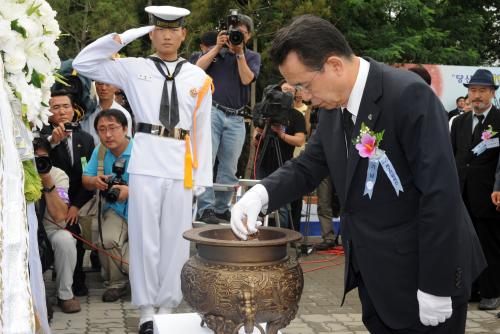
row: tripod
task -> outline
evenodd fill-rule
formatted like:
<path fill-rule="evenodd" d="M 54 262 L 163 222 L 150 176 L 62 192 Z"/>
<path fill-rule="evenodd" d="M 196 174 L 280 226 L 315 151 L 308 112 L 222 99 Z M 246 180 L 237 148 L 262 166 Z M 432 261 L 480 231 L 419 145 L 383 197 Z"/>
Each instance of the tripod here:
<path fill-rule="evenodd" d="M 256 161 L 255 169 L 259 171 L 266 152 L 269 147 L 273 148 L 275 152 L 275 158 L 279 169 L 283 164 L 283 160 L 279 140 L 275 133 L 270 128 L 271 124 L 271 120 L 267 119 L 261 136 L 262 148 L 259 153 L 258 157 Z M 307 210 L 306 235 L 303 242 L 299 245 L 296 243 L 292 244 L 297 253 L 298 258 L 300 254 L 309 255 L 312 251 L 312 244 L 307 243 L 307 237 L 309 224 L 310 202 L 310 193 L 308 197 Z M 300 226 L 299 228 L 300 221 L 295 222 L 291 213 L 291 207 L 290 203 L 287 203 L 286 208 L 287 214 L 290 222 L 290 226 L 292 229 L 300 231 Z"/>

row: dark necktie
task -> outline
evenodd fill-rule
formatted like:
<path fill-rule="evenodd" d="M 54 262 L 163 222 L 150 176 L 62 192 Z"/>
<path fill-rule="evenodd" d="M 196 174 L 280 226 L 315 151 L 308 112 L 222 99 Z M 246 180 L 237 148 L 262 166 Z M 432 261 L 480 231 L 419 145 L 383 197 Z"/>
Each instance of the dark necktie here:
<path fill-rule="evenodd" d="M 180 119 L 179 116 L 178 97 L 177 96 L 175 80 L 176 75 L 180 72 L 182 65 L 188 61 L 184 60 L 178 62 L 173 73 L 171 75 L 168 68 L 160 58 L 154 57 L 149 57 L 149 59 L 153 60 L 158 70 L 162 75 L 165 79 L 162 94 L 160 108 L 159 119 L 163 126 L 168 129 L 170 133 L 173 133 L 175 127 L 178 123 Z M 168 88 L 167 81 L 172 81 L 171 99 L 169 99 Z M 162 66 L 165 66 L 167 72 L 166 74 Z"/>
<path fill-rule="evenodd" d="M 484 115 L 474 115 L 478 120 L 478 122 L 474 128 L 472 138 L 472 142 L 473 146 L 477 145 L 481 140 L 482 133 L 483 131 L 483 121 L 485 117 Z"/>
<path fill-rule="evenodd" d="M 348 151 L 351 143 L 352 134 L 354 127 L 354 123 L 352 119 L 352 115 L 348 110 L 347 108 L 343 108 L 342 111 L 343 128 L 344 128 L 345 137 L 347 145 L 347 146 Z"/>

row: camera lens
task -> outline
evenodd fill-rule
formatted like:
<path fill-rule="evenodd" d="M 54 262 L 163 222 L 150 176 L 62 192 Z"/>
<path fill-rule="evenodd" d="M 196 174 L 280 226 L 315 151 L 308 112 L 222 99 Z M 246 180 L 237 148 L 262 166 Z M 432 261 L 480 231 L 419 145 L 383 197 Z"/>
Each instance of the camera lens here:
<path fill-rule="evenodd" d="M 44 174 L 48 173 L 51 169 L 52 165 L 49 157 L 45 156 L 40 156 L 42 157 L 35 157 L 35 162 L 37 170 L 39 174 Z"/>
<path fill-rule="evenodd" d="M 120 194 L 120 189 L 118 188 L 112 188 L 107 192 L 106 199 L 110 202 L 115 202 L 117 201 Z"/>
<path fill-rule="evenodd" d="M 243 33 L 237 30 L 231 30 L 229 34 L 229 41 L 234 45 L 238 45 L 242 43 L 244 39 L 244 37 Z"/>

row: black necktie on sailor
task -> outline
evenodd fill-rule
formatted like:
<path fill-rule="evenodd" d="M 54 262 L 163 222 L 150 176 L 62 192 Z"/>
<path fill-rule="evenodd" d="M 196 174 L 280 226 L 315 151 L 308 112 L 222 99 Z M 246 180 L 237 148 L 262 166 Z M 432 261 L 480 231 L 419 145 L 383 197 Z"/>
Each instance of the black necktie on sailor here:
<path fill-rule="evenodd" d="M 354 123 L 352 119 L 352 115 L 347 108 L 343 108 L 342 111 L 343 128 L 344 128 L 345 137 L 347 145 L 347 150 L 348 152 L 352 139 L 352 134 L 354 127 Z"/>
<path fill-rule="evenodd" d="M 474 114 L 474 117 L 476 117 L 478 121 L 478 122 L 474 128 L 472 138 L 472 145 L 474 146 L 480 143 L 483 130 L 483 121 L 485 117 L 484 115 L 478 115 Z"/>
<path fill-rule="evenodd" d="M 149 57 L 149 59 L 153 60 L 158 70 L 162 75 L 165 79 L 162 94 L 160 108 L 159 119 L 163 126 L 168 129 L 169 133 L 173 133 L 175 127 L 178 123 L 180 119 L 179 116 L 179 112 L 178 99 L 176 90 L 175 77 L 179 73 L 181 69 L 183 64 L 187 62 L 186 60 L 179 61 L 176 66 L 174 71 L 171 75 L 168 68 L 160 58 L 154 57 Z M 167 81 L 172 81 L 171 99 L 169 99 L 168 88 Z M 167 72 L 166 74 L 162 66 L 165 66 Z"/>

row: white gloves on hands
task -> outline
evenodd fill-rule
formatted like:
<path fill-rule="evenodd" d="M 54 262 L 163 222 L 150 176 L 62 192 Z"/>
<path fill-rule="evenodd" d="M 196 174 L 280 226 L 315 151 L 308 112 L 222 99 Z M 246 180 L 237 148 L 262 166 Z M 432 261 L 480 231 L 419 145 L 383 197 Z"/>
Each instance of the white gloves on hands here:
<path fill-rule="evenodd" d="M 121 44 L 125 45 L 146 34 L 147 34 L 153 30 L 154 30 L 155 26 L 151 25 L 152 26 L 147 26 L 143 27 L 130 29 L 120 34 L 119 35 L 121 42 Z"/>
<path fill-rule="evenodd" d="M 436 326 L 440 323 L 444 322 L 451 317 L 452 313 L 452 302 L 451 297 L 441 297 L 432 295 L 424 292 L 420 290 L 417 290 L 417 298 L 419 306 L 419 314 L 421 323 L 426 326 Z"/>
<path fill-rule="evenodd" d="M 248 235 L 257 232 L 257 227 L 262 225 L 261 221 L 257 221 L 258 214 L 268 202 L 268 195 L 267 191 L 263 185 L 257 184 L 248 191 L 244 195 L 233 207 L 231 211 L 231 227 L 234 233 L 242 240 L 246 240 Z M 243 221 L 246 217 L 246 227 Z"/>

